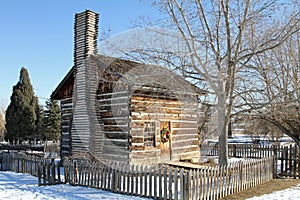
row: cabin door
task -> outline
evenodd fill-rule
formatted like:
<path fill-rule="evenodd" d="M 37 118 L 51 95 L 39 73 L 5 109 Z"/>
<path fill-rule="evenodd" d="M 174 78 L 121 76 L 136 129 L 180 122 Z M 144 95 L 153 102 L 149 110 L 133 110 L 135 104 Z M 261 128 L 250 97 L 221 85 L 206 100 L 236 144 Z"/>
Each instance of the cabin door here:
<path fill-rule="evenodd" d="M 160 141 L 161 157 L 161 161 L 170 161 L 171 159 L 171 135 L 170 126 L 170 122 L 161 122 L 160 125 Z"/>

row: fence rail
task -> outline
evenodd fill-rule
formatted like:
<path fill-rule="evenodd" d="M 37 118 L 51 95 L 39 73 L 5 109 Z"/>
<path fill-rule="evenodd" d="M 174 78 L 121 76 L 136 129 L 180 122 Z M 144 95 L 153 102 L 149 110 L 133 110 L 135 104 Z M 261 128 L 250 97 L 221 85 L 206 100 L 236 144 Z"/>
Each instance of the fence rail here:
<path fill-rule="evenodd" d="M 60 161 L 56 162 L 55 161 L 54 159 L 44 159 L 42 156 L 17 152 L 3 152 L 0 154 L 1 164 L 1 171 L 12 171 L 20 173 L 27 173 L 38 177 L 38 185 L 52 185 L 56 184 L 61 183 L 60 166 Z"/>
<path fill-rule="evenodd" d="M 72 160 L 65 161 L 64 166 L 66 179 L 70 184 L 91 187 L 123 194 L 133 195 L 158 199 L 217 199 L 234 193 L 239 192 L 269 181 L 273 179 L 273 158 L 266 158 L 257 160 L 248 160 L 232 163 L 226 166 L 206 167 L 202 169 L 192 170 L 187 170 L 170 167 L 151 167 L 140 165 L 130 165 L 126 164 L 93 162 L 88 161 Z"/>
<path fill-rule="evenodd" d="M 297 145 L 281 146 L 278 145 L 266 146 L 254 144 L 228 144 L 228 154 L 230 157 L 249 158 L 261 158 L 273 156 L 275 160 L 274 171 L 278 176 L 285 177 L 300 178 L 300 161 L 299 156 L 300 150 Z M 211 144 L 207 145 L 201 145 L 201 155 L 214 156 L 218 155 L 218 144 Z"/>

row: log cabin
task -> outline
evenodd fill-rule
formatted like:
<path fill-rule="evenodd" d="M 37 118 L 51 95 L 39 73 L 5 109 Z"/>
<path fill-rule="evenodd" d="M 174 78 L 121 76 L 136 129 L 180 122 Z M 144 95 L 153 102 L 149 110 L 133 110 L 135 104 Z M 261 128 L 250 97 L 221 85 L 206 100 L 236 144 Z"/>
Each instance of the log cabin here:
<path fill-rule="evenodd" d="M 88 10 L 75 15 L 74 35 L 74 65 L 53 92 L 50 98 L 60 101 L 62 119 L 61 156 L 75 156 L 90 155 L 95 159 L 118 161 L 134 164 L 155 164 L 167 161 L 177 161 L 183 159 L 199 158 L 200 154 L 198 131 L 198 96 L 206 94 L 201 90 L 197 89 L 182 77 L 164 67 L 155 65 L 149 65 L 129 60 L 97 54 L 97 43 L 99 14 Z"/>

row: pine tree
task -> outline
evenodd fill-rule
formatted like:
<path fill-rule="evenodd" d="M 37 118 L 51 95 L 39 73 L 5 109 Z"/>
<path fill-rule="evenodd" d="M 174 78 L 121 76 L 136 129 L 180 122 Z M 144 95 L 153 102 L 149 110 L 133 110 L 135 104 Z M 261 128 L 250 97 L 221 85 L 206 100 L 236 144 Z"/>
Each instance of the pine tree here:
<path fill-rule="evenodd" d="M 46 139 L 49 140 L 55 140 L 57 143 L 60 139 L 61 127 L 61 119 L 60 108 L 57 101 L 53 100 L 49 100 L 51 101 L 46 101 L 45 119 L 44 124 L 45 122 L 46 135 Z"/>
<path fill-rule="evenodd" d="M 35 131 L 36 124 L 36 111 L 35 113 L 36 105 L 36 98 L 34 94 L 33 88 L 31 84 L 28 72 L 26 68 L 22 67 L 20 74 L 18 83 L 13 87 L 13 92 L 11 96 L 11 101 L 7 109 L 6 114 L 6 126 L 7 132 L 6 139 L 15 139 L 22 140 L 30 138 Z"/>
<path fill-rule="evenodd" d="M 36 106 L 35 110 L 37 118 L 36 120 L 35 127 L 36 125 L 35 130 L 34 138 L 37 139 L 44 140 L 45 138 L 45 131 L 44 118 L 44 114 L 45 112 L 43 106 L 40 105 L 37 96 L 36 99 Z"/>

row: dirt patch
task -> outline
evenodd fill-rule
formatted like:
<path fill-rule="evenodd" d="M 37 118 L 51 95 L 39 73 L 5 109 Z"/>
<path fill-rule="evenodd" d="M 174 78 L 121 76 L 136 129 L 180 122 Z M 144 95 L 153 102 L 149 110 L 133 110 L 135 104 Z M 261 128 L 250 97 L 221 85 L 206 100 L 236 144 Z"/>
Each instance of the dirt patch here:
<path fill-rule="evenodd" d="M 275 179 L 269 182 L 252 188 L 245 191 L 230 195 L 221 199 L 228 200 L 242 200 L 256 196 L 260 196 L 262 195 L 271 193 L 279 190 L 283 190 L 291 187 L 300 184 L 300 179 Z"/>

